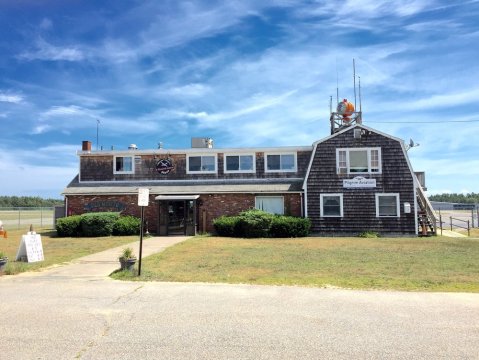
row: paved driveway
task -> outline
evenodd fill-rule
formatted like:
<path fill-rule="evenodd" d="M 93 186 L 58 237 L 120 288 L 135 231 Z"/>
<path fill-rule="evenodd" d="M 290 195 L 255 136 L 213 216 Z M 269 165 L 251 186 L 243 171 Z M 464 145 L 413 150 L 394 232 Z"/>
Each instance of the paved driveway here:
<path fill-rule="evenodd" d="M 80 276 L 74 272 L 56 271 L 0 278 L 0 359 L 9 359 L 288 359 L 479 359 L 479 294 L 383 292 L 286 287 L 213 284 L 121 282 L 99 276 Z"/>

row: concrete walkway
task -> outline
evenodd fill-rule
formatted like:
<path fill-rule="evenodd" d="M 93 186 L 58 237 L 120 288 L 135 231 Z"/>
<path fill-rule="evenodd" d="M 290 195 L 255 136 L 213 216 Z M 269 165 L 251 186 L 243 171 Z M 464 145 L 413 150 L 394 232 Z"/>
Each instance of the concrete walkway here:
<path fill-rule="evenodd" d="M 39 272 L 29 272 L 17 275 L 15 276 L 31 276 L 55 278 L 63 277 L 67 277 L 73 280 L 81 280 L 87 278 L 95 279 L 107 277 L 114 271 L 120 268 L 120 264 L 118 259 L 125 247 L 129 247 L 133 248 L 135 255 L 139 257 L 139 241 L 127 244 L 97 253 L 76 259 L 69 263 L 64 265 L 60 265 L 49 268 Z M 162 251 L 168 247 L 176 244 L 190 238 L 189 236 L 170 236 L 168 237 L 152 237 L 143 239 L 142 258 Z"/>
<path fill-rule="evenodd" d="M 468 237 L 467 235 L 459 233 L 454 231 L 448 230 L 443 229 L 442 232 L 442 236 L 448 237 L 459 238 Z M 441 235 L 441 231 L 439 228 L 437 231 L 438 235 Z"/>

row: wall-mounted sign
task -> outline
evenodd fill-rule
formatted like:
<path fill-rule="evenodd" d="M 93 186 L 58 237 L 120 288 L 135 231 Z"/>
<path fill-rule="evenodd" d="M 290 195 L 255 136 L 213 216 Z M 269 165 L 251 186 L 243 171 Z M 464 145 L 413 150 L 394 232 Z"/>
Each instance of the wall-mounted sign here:
<path fill-rule="evenodd" d="M 111 200 L 106 200 L 104 201 L 93 201 L 84 205 L 84 210 L 88 211 L 89 212 L 93 212 L 112 211 L 119 212 L 123 211 L 126 207 L 127 206 L 123 203 L 119 201 Z"/>
<path fill-rule="evenodd" d="M 346 188 L 375 188 L 376 186 L 376 179 L 370 179 L 359 176 L 357 176 L 352 179 L 344 179 L 343 182 L 343 187 Z"/>
<path fill-rule="evenodd" d="M 168 158 L 164 158 L 166 159 L 160 159 L 156 164 L 156 171 L 161 174 L 165 175 L 170 173 L 174 168 L 173 162 L 172 159 Z"/>

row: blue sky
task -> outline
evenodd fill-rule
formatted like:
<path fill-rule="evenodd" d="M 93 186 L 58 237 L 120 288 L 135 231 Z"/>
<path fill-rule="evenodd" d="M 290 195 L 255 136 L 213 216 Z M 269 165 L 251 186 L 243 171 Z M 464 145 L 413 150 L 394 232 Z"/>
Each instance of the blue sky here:
<path fill-rule="evenodd" d="M 59 198 L 62 190 L 78 171 L 76 151 L 80 149 L 82 140 L 91 140 L 95 150 L 97 123 L 99 119 L 99 146 L 123 149 L 133 142 L 141 149 L 154 149 L 160 141 L 168 148 L 188 148 L 192 136 L 213 137 L 216 147 L 252 147 L 294 145 L 303 146 L 329 135 L 329 98 L 336 98 L 336 84 L 338 79 L 340 98 L 353 99 L 352 58 L 356 64 L 356 74 L 361 77 L 363 120 L 364 124 L 408 141 L 412 139 L 421 145 L 408 151 L 415 171 L 425 171 L 429 193 L 478 191 L 479 159 L 479 1 L 396 0 L 296 1 L 289 0 L 193 1 L 0 0 L 0 195 L 21 195 Z"/>

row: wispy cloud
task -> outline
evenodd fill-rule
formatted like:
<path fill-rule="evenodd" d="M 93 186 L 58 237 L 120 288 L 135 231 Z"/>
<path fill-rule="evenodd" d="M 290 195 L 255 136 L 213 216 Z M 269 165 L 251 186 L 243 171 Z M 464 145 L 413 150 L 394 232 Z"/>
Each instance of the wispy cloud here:
<path fill-rule="evenodd" d="M 18 94 L 14 94 L 6 92 L 0 92 L 0 102 L 4 102 L 17 104 L 22 102 L 23 100 L 23 96 Z"/>
<path fill-rule="evenodd" d="M 36 60 L 53 61 L 81 61 L 85 59 L 85 56 L 82 50 L 77 47 L 73 46 L 55 46 L 47 42 L 40 37 L 36 42 L 33 50 L 26 51 L 18 55 L 19 59 L 30 61 Z"/>

